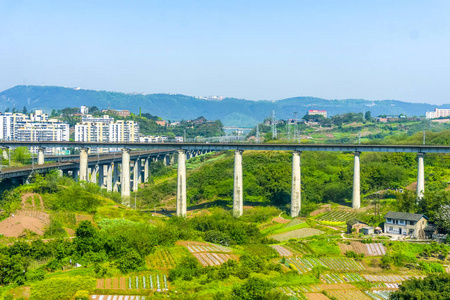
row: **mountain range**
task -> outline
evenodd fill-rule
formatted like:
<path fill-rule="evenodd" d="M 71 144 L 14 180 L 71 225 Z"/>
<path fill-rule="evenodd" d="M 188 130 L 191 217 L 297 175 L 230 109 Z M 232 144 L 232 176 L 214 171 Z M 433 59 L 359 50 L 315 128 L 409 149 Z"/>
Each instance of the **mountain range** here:
<path fill-rule="evenodd" d="M 143 113 L 147 112 L 167 120 L 183 120 L 193 119 L 202 116 L 211 120 L 220 119 L 227 126 L 233 126 L 250 127 L 270 116 L 274 110 L 278 119 L 292 118 L 295 112 L 301 118 L 310 109 L 326 110 L 329 116 L 350 112 L 360 112 L 371 111 L 372 116 L 383 115 L 395 115 L 404 114 L 408 116 L 424 116 L 426 112 L 439 108 L 450 108 L 449 103 L 439 106 L 423 103 L 412 103 L 395 100 L 381 100 L 373 101 L 361 99 L 330 100 L 312 97 L 296 97 L 273 101 L 264 100 L 254 101 L 242 99 L 228 98 L 218 101 L 177 94 L 134 94 L 52 86 L 17 85 L 0 93 L 0 111 L 14 107 L 20 111 L 25 105 L 28 110 L 41 109 L 49 113 L 52 109 L 60 109 L 68 107 L 77 107 L 82 105 L 95 106 L 101 109 L 125 109 L 137 114 L 140 108 Z"/>

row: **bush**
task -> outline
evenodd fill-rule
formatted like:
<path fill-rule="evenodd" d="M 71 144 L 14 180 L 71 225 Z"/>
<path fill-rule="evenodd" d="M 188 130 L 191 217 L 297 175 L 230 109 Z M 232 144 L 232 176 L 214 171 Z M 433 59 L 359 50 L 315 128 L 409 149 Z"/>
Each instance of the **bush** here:
<path fill-rule="evenodd" d="M 75 295 L 75 300 L 89 300 L 89 292 L 84 290 L 79 290 L 81 291 L 77 291 Z"/>
<path fill-rule="evenodd" d="M 129 251 L 125 255 L 116 261 L 116 265 L 119 270 L 123 273 L 127 273 L 136 270 L 145 264 L 145 261 L 139 254 L 136 250 L 133 249 Z"/>
<path fill-rule="evenodd" d="M 76 292 L 80 290 L 93 291 L 96 285 L 96 280 L 92 278 L 80 276 L 70 276 L 68 277 L 57 277 L 48 279 L 38 282 L 34 283 L 31 287 L 31 293 L 30 300 L 71 300 L 74 296 Z"/>

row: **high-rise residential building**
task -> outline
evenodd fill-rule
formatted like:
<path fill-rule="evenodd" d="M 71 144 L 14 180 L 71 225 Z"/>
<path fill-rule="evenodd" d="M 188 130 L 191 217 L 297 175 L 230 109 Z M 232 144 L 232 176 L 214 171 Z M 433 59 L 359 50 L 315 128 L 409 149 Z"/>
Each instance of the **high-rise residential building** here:
<path fill-rule="evenodd" d="M 443 117 L 447 117 L 450 116 L 450 109 L 441 109 L 435 108 L 435 110 L 431 112 L 426 112 L 426 117 L 427 119 L 431 119 Z"/>
<path fill-rule="evenodd" d="M 128 120 L 121 120 L 115 121 L 112 117 L 105 115 L 99 118 L 95 118 L 90 115 L 88 115 L 82 118 L 82 122 L 75 125 L 75 141 L 86 142 L 139 142 L 139 124 L 136 122 Z M 104 148 L 99 151 L 104 152 Z"/>
<path fill-rule="evenodd" d="M 89 110 L 87 106 L 83 105 L 80 107 L 80 113 L 83 115 L 85 115 L 89 113 Z"/>
<path fill-rule="evenodd" d="M 55 119 L 48 119 L 48 115 L 39 110 L 37 110 L 33 113 L 29 115 L 20 113 L 8 113 L 0 114 L 0 139 L 3 140 L 31 141 L 69 141 L 69 124 L 67 124 Z M 44 151 L 48 154 L 56 154 L 61 152 L 62 148 L 48 148 Z M 32 147 L 30 150 L 34 153 L 38 151 Z"/>

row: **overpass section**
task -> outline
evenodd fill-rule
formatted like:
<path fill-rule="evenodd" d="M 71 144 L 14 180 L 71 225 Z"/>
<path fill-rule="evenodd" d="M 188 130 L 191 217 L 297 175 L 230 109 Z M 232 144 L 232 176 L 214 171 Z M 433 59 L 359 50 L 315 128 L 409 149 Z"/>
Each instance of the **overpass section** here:
<path fill-rule="evenodd" d="M 143 160 L 137 159 L 132 155 L 130 149 L 140 149 L 158 151 L 170 148 L 171 153 L 178 152 L 177 198 L 177 215 L 186 217 L 186 172 L 185 161 L 191 156 L 212 151 L 234 150 L 235 154 L 234 181 L 233 206 L 233 215 L 237 217 L 242 215 L 243 203 L 242 152 L 250 150 L 281 151 L 289 151 L 293 152 L 292 175 L 291 208 L 291 217 L 297 217 L 301 210 L 301 151 L 319 151 L 350 152 L 354 153 L 353 192 L 352 201 L 352 207 L 356 209 L 360 208 L 360 152 L 394 152 L 417 153 L 418 157 L 417 196 L 418 201 L 423 198 L 425 186 L 424 181 L 424 153 L 450 153 L 450 147 L 446 146 L 404 145 L 337 145 L 295 144 L 267 144 L 233 143 L 99 143 L 91 142 L 87 143 L 75 142 L 32 142 L 0 141 L 0 147 L 38 146 L 43 147 L 71 147 L 80 148 L 79 171 L 75 172 L 81 181 L 96 180 L 97 175 L 91 175 L 98 169 L 92 167 L 89 172 L 90 162 L 96 158 L 88 159 L 89 148 L 122 148 L 121 163 L 112 164 L 114 170 L 107 167 L 99 168 L 99 174 L 107 174 L 106 178 L 110 178 L 110 174 L 120 174 L 121 191 L 124 204 L 129 204 L 131 173 L 130 168 L 133 168 L 133 190 L 137 190 L 138 183 L 148 178 L 148 158 Z M 44 163 L 43 151 L 39 151 L 38 160 L 40 165 Z M 117 190 L 114 184 L 106 185 L 109 190 Z M 135 161 L 130 167 L 131 160 Z M 144 174 L 139 170 L 144 169 Z M 105 183 L 100 179 L 102 185 Z"/>

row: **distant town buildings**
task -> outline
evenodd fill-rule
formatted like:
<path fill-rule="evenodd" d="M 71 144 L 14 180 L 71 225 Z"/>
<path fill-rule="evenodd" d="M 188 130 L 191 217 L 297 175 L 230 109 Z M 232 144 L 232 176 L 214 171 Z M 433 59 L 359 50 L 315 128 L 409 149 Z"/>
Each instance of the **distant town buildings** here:
<path fill-rule="evenodd" d="M 114 121 L 114 118 L 107 115 L 100 117 L 94 117 L 91 115 L 82 116 L 82 122 L 75 124 L 75 141 L 86 142 L 139 142 L 139 123 L 129 120 L 122 120 Z"/>
<path fill-rule="evenodd" d="M 139 142 L 142 143 L 157 143 L 169 141 L 167 140 L 170 139 L 166 136 L 142 136 L 140 137 L 139 138 Z M 175 142 L 183 142 L 183 140 L 184 140 L 182 136 L 176 136 L 175 138 Z"/>
<path fill-rule="evenodd" d="M 4 113 L 0 114 L 0 140 L 34 141 L 69 141 L 69 124 L 60 121 L 55 119 L 48 119 L 48 115 L 42 112 L 42 110 L 36 110 L 33 114 L 11 113 Z M 63 148 L 49 148 L 44 150 L 48 154 L 58 154 Z M 37 152 L 37 149 L 31 148 L 31 152 Z"/>
<path fill-rule="evenodd" d="M 327 111 L 325 110 L 308 110 L 308 115 L 321 115 L 325 118 L 327 118 Z"/>
<path fill-rule="evenodd" d="M 103 109 L 101 112 L 123 117 L 127 117 L 131 115 L 130 111 L 128 110 L 113 110 L 107 109 L 109 110 Z"/>
<path fill-rule="evenodd" d="M 443 117 L 447 117 L 450 116 L 450 109 L 441 109 L 435 108 L 435 110 L 431 112 L 426 112 L 426 117 L 427 119 L 431 119 Z"/>

